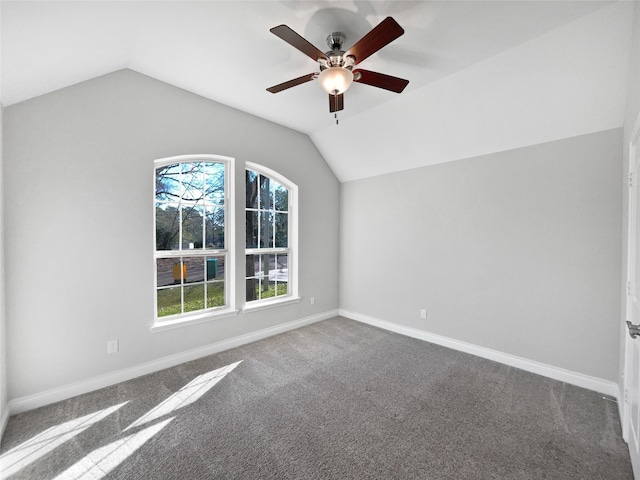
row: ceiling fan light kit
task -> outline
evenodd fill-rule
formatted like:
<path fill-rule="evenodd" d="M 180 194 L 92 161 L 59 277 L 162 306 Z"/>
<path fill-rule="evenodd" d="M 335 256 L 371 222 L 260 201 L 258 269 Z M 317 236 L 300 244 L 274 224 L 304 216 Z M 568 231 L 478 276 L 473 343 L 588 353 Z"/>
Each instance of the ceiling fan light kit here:
<path fill-rule="evenodd" d="M 352 72 L 346 68 L 342 67 L 330 67 L 321 71 L 318 77 L 318 80 L 324 90 L 331 95 L 343 94 L 347 90 L 354 80 L 354 76 Z"/>
<path fill-rule="evenodd" d="M 392 17 L 387 17 L 346 52 L 341 49 L 346 37 L 342 32 L 332 32 L 326 39 L 328 45 L 331 50 L 325 53 L 321 51 L 286 25 L 282 25 L 272 28 L 271 32 L 308 56 L 319 64 L 320 72 L 308 74 L 266 89 L 272 93 L 276 93 L 317 78 L 321 86 L 329 95 L 330 113 L 336 113 L 344 108 L 344 94 L 353 82 L 362 83 L 398 93 L 402 92 L 410 81 L 388 75 L 360 69 L 353 71 L 353 67 L 403 34 L 405 32 Z"/>

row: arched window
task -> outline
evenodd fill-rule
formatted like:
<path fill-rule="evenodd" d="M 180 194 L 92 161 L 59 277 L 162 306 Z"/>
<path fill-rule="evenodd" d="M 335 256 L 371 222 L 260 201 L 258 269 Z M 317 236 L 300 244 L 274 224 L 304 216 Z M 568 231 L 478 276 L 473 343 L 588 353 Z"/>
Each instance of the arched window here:
<path fill-rule="evenodd" d="M 297 295 L 297 186 L 274 171 L 252 163 L 247 163 L 245 174 L 246 196 L 246 230 L 246 302 L 248 308 L 259 306 L 298 300 Z"/>
<path fill-rule="evenodd" d="M 234 308 L 233 296 L 234 287 L 231 249 L 233 245 L 232 210 L 232 158 L 210 155 L 186 155 L 155 160 L 155 239 L 156 317 L 155 326 L 169 326 L 212 315 L 228 313 Z"/>

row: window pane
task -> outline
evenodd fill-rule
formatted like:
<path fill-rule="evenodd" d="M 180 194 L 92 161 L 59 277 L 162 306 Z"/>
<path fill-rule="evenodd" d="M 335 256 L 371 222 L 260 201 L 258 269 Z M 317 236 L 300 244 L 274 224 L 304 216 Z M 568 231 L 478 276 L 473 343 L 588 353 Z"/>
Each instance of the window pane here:
<path fill-rule="evenodd" d="M 270 284 L 269 282 L 265 281 L 263 281 L 262 285 L 262 289 L 260 294 L 260 298 L 262 299 L 269 298 L 276 296 L 276 292 L 274 284 Z"/>
<path fill-rule="evenodd" d="M 180 222 L 178 204 L 165 204 L 156 202 L 156 250 L 176 250 L 179 246 L 179 232 Z"/>
<path fill-rule="evenodd" d="M 224 163 L 205 163 L 205 170 L 206 174 L 205 179 L 205 200 L 207 204 L 222 205 L 224 204 Z"/>
<path fill-rule="evenodd" d="M 225 305 L 224 290 L 224 282 L 214 282 L 212 283 L 207 283 L 207 308 L 219 307 Z"/>
<path fill-rule="evenodd" d="M 274 288 L 270 285 L 274 282 L 271 278 L 274 273 L 275 259 L 275 255 L 260 255 L 261 259 L 260 263 L 261 271 L 257 273 L 261 280 L 261 295 L 264 299 L 265 293 L 273 289 Z"/>
<path fill-rule="evenodd" d="M 156 168 L 156 201 L 165 202 L 175 202 L 179 200 L 180 196 L 180 166 L 175 164 Z"/>
<path fill-rule="evenodd" d="M 283 281 L 288 281 L 288 254 L 279 254 L 276 256 L 276 260 L 277 278 L 278 282 Z"/>
<path fill-rule="evenodd" d="M 225 272 L 224 256 L 218 256 L 214 257 L 206 257 L 206 280 L 223 279 Z"/>
<path fill-rule="evenodd" d="M 246 255 L 246 276 L 251 277 L 259 275 L 262 270 L 261 263 L 261 255 Z"/>
<path fill-rule="evenodd" d="M 258 213 L 254 211 L 246 211 L 246 248 L 258 248 Z"/>
<path fill-rule="evenodd" d="M 195 163 L 182 163 L 182 201 L 190 204 L 203 201 L 203 163 L 199 162 Z"/>
<path fill-rule="evenodd" d="M 268 210 L 273 208 L 273 204 L 272 193 L 270 187 L 270 178 L 262 175 L 259 176 L 260 182 L 260 204 L 259 208 L 262 210 Z"/>
<path fill-rule="evenodd" d="M 259 286 L 260 284 L 259 279 L 253 278 L 246 278 L 246 302 L 254 301 L 259 299 Z"/>
<path fill-rule="evenodd" d="M 159 287 L 168 286 L 174 284 L 173 269 L 173 264 L 176 263 L 174 259 L 168 259 L 156 259 L 157 281 L 157 286 Z M 178 283 L 180 283 L 180 277 L 178 276 Z"/>
<path fill-rule="evenodd" d="M 205 210 L 205 222 L 206 248 L 213 249 L 223 249 L 225 246 L 224 213 L 224 207 L 207 207 Z"/>
<path fill-rule="evenodd" d="M 288 274 L 289 276 L 288 267 L 288 254 L 276 254 L 276 260 L 275 271 L 270 274 L 270 280 L 275 280 L 276 284 L 275 293 L 276 296 L 279 296 L 288 294 Z"/>
<path fill-rule="evenodd" d="M 254 172 L 247 169 L 245 173 L 246 191 L 246 200 L 245 207 L 249 208 L 258 209 L 258 175 Z"/>
<path fill-rule="evenodd" d="M 288 211 L 288 190 L 284 188 L 284 187 L 277 183 L 272 181 L 273 186 L 274 190 L 275 202 L 275 210 L 280 211 Z"/>
<path fill-rule="evenodd" d="M 273 248 L 273 212 L 260 212 L 260 235 L 259 244 L 260 248 Z"/>
<path fill-rule="evenodd" d="M 181 286 L 173 287 L 157 290 L 157 316 L 160 317 L 182 313 L 181 310 Z"/>
<path fill-rule="evenodd" d="M 184 287 L 184 312 L 190 312 L 204 309 L 204 292 L 205 288 L 203 283 L 198 285 L 192 285 Z"/>
<path fill-rule="evenodd" d="M 205 257 L 184 257 L 183 260 L 184 265 L 183 268 L 186 268 L 186 283 L 203 282 L 205 273 L 204 267 L 205 263 Z"/>
<path fill-rule="evenodd" d="M 182 221 L 183 228 L 182 239 L 182 249 L 187 250 L 197 248 L 202 248 L 203 244 L 203 209 L 199 206 L 183 206 Z"/>
<path fill-rule="evenodd" d="M 275 213 L 275 248 L 284 248 L 288 247 L 288 213 Z"/>
<path fill-rule="evenodd" d="M 277 290 L 276 295 L 279 296 L 286 295 L 289 293 L 288 290 L 288 282 L 282 282 L 277 284 Z"/>

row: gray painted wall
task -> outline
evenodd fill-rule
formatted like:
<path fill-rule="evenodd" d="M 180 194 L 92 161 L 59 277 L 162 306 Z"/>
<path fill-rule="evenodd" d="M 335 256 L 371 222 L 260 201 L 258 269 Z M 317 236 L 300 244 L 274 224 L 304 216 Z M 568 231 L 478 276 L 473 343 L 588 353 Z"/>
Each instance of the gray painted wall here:
<path fill-rule="evenodd" d="M 456 339 L 517 356 L 607 380 L 617 381 L 618 369 L 621 272 L 621 221 L 622 129 L 617 129 L 515 150 L 341 184 L 340 305 L 342 309 Z M 428 319 L 422 320 L 419 314 L 422 307 L 428 310 Z"/>
<path fill-rule="evenodd" d="M 8 338 L 8 393 L 12 400 L 247 333 L 338 309 L 339 183 L 307 136 L 127 70 L 123 70 L 6 108 L 4 117 L 6 209 L 6 295 Z M 153 334 L 149 330 L 153 316 L 153 159 L 189 153 L 210 153 L 236 157 L 236 178 L 242 179 L 245 160 L 261 164 L 277 171 L 299 186 L 299 290 L 303 302 Z M 240 211 L 236 217 L 236 262 L 243 262 L 244 214 Z M 120 353 L 106 356 L 106 341 L 120 339 Z M 243 280 L 237 282 L 236 293 L 240 303 L 244 296 Z M 236 202 L 243 202 L 244 190 L 237 189 Z M 310 305 L 309 297 L 315 296 L 315 305 Z"/>
<path fill-rule="evenodd" d="M 5 189 L 3 183 L 3 147 L 2 132 L 4 107 L 0 103 L 0 440 L 4 431 L 5 423 L 8 419 L 8 408 L 6 360 L 6 344 L 5 296 L 4 259 L 4 193 Z"/>

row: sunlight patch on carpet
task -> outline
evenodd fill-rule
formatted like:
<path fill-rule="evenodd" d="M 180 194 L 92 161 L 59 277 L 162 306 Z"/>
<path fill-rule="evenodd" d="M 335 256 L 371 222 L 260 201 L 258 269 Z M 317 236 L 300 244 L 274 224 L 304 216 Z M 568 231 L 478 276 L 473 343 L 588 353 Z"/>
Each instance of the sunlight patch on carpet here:
<path fill-rule="evenodd" d="M 0 479 L 4 480 L 45 455 L 72 438 L 103 419 L 129 402 L 125 402 L 120 404 L 74 419 L 52 427 L 5 453 L 0 456 Z"/>
<path fill-rule="evenodd" d="M 125 431 L 134 428 L 167 415 L 196 401 L 201 397 L 239 365 L 243 361 L 239 361 L 201 375 L 195 378 L 177 392 L 173 394 L 157 406 L 141 417 L 122 431 Z"/>
<path fill-rule="evenodd" d="M 54 480 L 97 480 L 101 479 L 124 461 L 145 443 L 159 432 L 171 422 L 175 417 L 170 418 L 94 450 L 72 466 L 53 479 Z"/>

